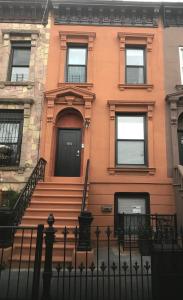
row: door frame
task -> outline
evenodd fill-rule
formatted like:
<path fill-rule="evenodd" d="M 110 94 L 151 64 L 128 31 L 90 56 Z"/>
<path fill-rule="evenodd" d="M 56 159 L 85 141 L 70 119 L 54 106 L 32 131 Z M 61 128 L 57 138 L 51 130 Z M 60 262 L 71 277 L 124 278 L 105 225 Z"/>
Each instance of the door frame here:
<path fill-rule="evenodd" d="M 80 145 L 82 145 L 83 135 L 83 131 L 82 129 L 84 128 L 74 127 L 56 127 L 56 146 L 54 160 L 55 160 L 54 165 L 54 177 L 68 177 L 69 179 L 69 176 L 61 176 L 55 175 L 56 168 L 56 164 L 58 152 L 58 144 L 59 130 L 79 130 L 80 132 Z M 80 175 L 75 177 L 81 177 L 81 173 L 82 163 L 83 154 L 82 147 L 80 147 Z M 70 177 L 72 177 L 71 175 Z"/>
<path fill-rule="evenodd" d="M 182 136 L 183 134 L 183 129 L 179 129 L 178 127 L 177 132 L 177 136 L 178 148 L 179 160 L 179 164 L 182 165 L 183 165 L 183 151 L 182 154 L 182 160 L 181 158 L 180 151 L 181 153 L 180 149 L 179 134 L 180 133 L 182 132 Z"/>

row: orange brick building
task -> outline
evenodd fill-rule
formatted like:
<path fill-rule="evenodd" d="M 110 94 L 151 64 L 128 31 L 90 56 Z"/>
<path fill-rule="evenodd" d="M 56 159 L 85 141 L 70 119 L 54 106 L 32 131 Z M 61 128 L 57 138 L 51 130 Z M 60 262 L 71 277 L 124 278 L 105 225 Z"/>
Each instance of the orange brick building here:
<path fill-rule="evenodd" d="M 128 3 L 114 3 L 112 7 L 108 1 L 100 2 L 96 1 L 88 7 L 86 3 L 80 1 L 80 3 L 52 1 L 54 9 L 54 17 L 52 21 L 44 110 L 42 125 L 41 154 L 47 161 L 45 185 L 65 190 L 67 185 L 68 200 L 71 192 L 76 193 L 77 188 L 83 185 L 87 159 L 90 160 L 88 201 L 87 208 L 94 216 L 93 224 L 112 225 L 120 220 L 122 213 L 152 213 L 174 214 L 175 210 L 172 180 L 167 174 L 167 156 L 165 136 L 165 102 L 164 79 L 163 50 L 163 28 L 159 20 L 159 5 L 143 3 L 143 9 L 141 3 L 132 6 Z M 53 207 L 50 199 L 50 208 Z M 69 211 L 65 215 L 69 216 Z"/>

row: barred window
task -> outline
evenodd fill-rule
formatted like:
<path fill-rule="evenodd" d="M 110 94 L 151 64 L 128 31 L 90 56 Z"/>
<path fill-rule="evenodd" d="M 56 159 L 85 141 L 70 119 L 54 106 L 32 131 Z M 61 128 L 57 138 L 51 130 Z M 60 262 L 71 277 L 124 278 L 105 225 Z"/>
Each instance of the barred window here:
<path fill-rule="evenodd" d="M 19 165 L 20 160 L 21 148 L 22 139 L 23 123 L 23 110 L 0 110 L 0 166 L 15 166 Z"/>

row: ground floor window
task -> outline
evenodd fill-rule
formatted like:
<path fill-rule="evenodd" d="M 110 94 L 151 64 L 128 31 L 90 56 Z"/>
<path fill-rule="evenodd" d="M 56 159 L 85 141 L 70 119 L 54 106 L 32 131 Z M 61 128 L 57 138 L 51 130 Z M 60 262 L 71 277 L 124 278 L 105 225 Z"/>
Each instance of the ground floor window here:
<path fill-rule="evenodd" d="M 0 166 L 15 166 L 19 165 L 20 160 L 21 148 L 22 139 L 23 125 L 23 110 L 7 110 L 3 109 L 1 110 L 0 111 Z"/>
<path fill-rule="evenodd" d="M 147 193 L 116 193 L 115 196 L 115 218 L 114 222 L 116 231 L 118 228 L 127 232 L 127 231 L 131 230 L 132 233 L 137 231 L 141 226 L 145 226 L 148 221 L 149 223 L 149 215 L 150 211 L 149 206 L 149 194 Z"/>

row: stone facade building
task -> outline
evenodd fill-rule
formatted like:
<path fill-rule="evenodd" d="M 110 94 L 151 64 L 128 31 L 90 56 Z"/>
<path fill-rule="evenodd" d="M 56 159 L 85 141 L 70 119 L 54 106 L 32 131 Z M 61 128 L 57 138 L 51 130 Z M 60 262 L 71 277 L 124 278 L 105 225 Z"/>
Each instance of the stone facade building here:
<path fill-rule="evenodd" d="M 167 150 L 168 176 L 173 177 L 173 182 L 175 193 L 176 210 L 178 218 L 179 225 L 183 225 L 183 208 L 182 199 L 183 161 L 183 37 L 182 39 L 183 33 L 183 4 L 179 3 L 169 3 L 164 6 L 164 27 L 163 31 L 164 41 L 164 57 L 165 75 L 164 75 L 166 99 L 166 128 Z"/>
<path fill-rule="evenodd" d="M 36 164 L 39 156 L 41 119 L 44 95 L 44 89 L 47 65 L 49 43 L 50 21 L 48 18 L 48 2 L 45 0 L 32 1 L 24 0 L 19 1 L 0 1 L 0 145 L 0 187 L 6 190 L 11 188 L 18 189 L 24 185 Z"/>

